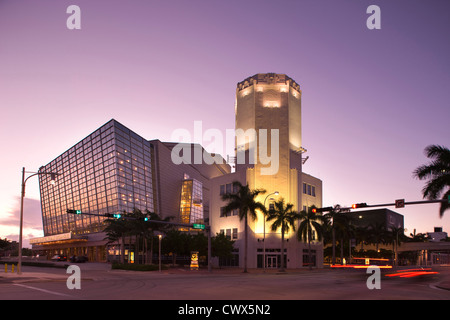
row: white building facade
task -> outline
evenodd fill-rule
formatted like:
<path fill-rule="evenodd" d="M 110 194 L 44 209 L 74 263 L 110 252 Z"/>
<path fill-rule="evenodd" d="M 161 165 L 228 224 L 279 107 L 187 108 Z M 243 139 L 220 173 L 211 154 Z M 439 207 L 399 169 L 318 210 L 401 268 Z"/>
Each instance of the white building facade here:
<path fill-rule="evenodd" d="M 236 170 L 232 173 L 211 179 L 210 202 L 210 223 L 213 234 L 222 233 L 235 242 L 235 259 L 231 259 L 231 265 L 244 266 L 244 220 L 240 220 L 237 212 L 225 213 L 222 208 L 227 204 L 222 200 L 221 195 L 233 191 L 232 183 L 237 180 L 244 185 L 248 184 L 251 189 L 263 189 L 267 191 L 256 199 L 269 208 L 270 204 L 283 198 L 285 202 L 293 204 L 296 211 L 300 211 L 312 206 L 322 207 L 322 181 L 302 172 L 303 159 L 302 154 L 307 151 L 301 145 L 301 88 L 294 80 L 283 74 L 266 73 L 268 74 L 257 74 L 238 83 L 236 93 Z M 249 219 L 247 264 L 248 268 L 278 268 L 281 264 L 281 230 L 272 231 L 270 222 L 265 222 L 261 211 L 255 220 Z M 308 243 L 298 241 L 296 233 L 292 229 L 284 237 L 284 265 L 288 268 L 299 268 L 308 266 Z M 312 256 L 311 265 L 318 267 L 323 266 L 323 244 L 318 241 L 314 231 L 311 242 Z"/>

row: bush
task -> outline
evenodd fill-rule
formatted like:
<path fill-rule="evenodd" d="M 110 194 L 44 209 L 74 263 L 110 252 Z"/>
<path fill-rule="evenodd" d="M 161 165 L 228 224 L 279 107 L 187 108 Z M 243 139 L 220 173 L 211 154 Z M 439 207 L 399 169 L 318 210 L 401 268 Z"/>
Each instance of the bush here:
<path fill-rule="evenodd" d="M 159 271 L 159 265 L 151 264 L 153 265 L 135 264 L 127 264 L 113 263 L 112 265 L 112 269 L 128 270 L 135 271 Z M 162 270 L 167 270 L 168 268 L 167 266 L 163 265 L 161 266 Z"/>

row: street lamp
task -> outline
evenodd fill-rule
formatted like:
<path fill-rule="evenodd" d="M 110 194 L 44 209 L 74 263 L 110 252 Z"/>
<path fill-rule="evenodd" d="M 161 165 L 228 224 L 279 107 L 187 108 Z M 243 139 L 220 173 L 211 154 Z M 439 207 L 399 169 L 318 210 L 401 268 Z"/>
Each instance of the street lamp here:
<path fill-rule="evenodd" d="M 21 198 L 20 221 L 19 239 L 18 260 L 17 272 L 20 276 L 21 272 L 22 258 L 22 245 L 23 223 L 23 207 L 25 195 L 25 189 L 26 181 L 30 178 L 37 175 L 51 175 L 51 184 L 55 184 L 57 174 L 58 176 L 59 174 L 58 173 L 50 172 L 27 172 L 25 171 L 25 167 L 23 167 L 22 174 L 22 179 Z M 25 173 L 32 173 L 31 175 L 26 178 L 25 177 Z"/>
<path fill-rule="evenodd" d="M 263 269 L 265 273 L 266 267 L 266 253 L 265 236 L 265 232 L 266 218 L 265 213 L 263 213 L 264 215 L 263 233 Z M 264 207 L 266 207 L 266 201 L 269 196 L 274 195 L 279 195 L 279 192 L 277 191 L 274 192 L 267 195 L 264 201 Z"/>

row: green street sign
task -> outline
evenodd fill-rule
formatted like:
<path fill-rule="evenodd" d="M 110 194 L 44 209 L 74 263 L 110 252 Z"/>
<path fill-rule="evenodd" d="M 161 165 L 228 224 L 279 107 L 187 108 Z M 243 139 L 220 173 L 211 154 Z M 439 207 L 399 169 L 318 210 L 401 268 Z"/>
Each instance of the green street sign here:
<path fill-rule="evenodd" d="M 203 224 L 193 224 L 193 228 L 196 229 L 203 229 L 201 230 L 205 229 L 205 225 Z"/>
<path fill-rule="evenodd" d="M 82 214 L 81 210 L 79 210 L 67 209 L 67 213 L 76 214 Z"/>

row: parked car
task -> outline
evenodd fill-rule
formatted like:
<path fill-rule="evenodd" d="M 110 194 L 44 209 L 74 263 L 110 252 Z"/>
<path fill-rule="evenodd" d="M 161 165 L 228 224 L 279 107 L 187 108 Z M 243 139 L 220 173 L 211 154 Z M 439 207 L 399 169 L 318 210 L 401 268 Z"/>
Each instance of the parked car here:
<path fill-rule="evenodd" d="M 67 257 L 63 255 L 56 255 L 52 257 L 51 260 L 54 261 L 67 261 Z"/>
<path fill-rule="evenodd" d="M 83 263 L 88 261 L 88 258 L 85 256 L 77 256 L 76 258 L 76 262 L 78 262 Z"/>
<path fill-rule="evenodd" d="M 86 256 L 76 256 L 74 255 L 70 257 L 70 262 L 75 263 L 83 263 L 89 260 L 88 259 Z"/>

